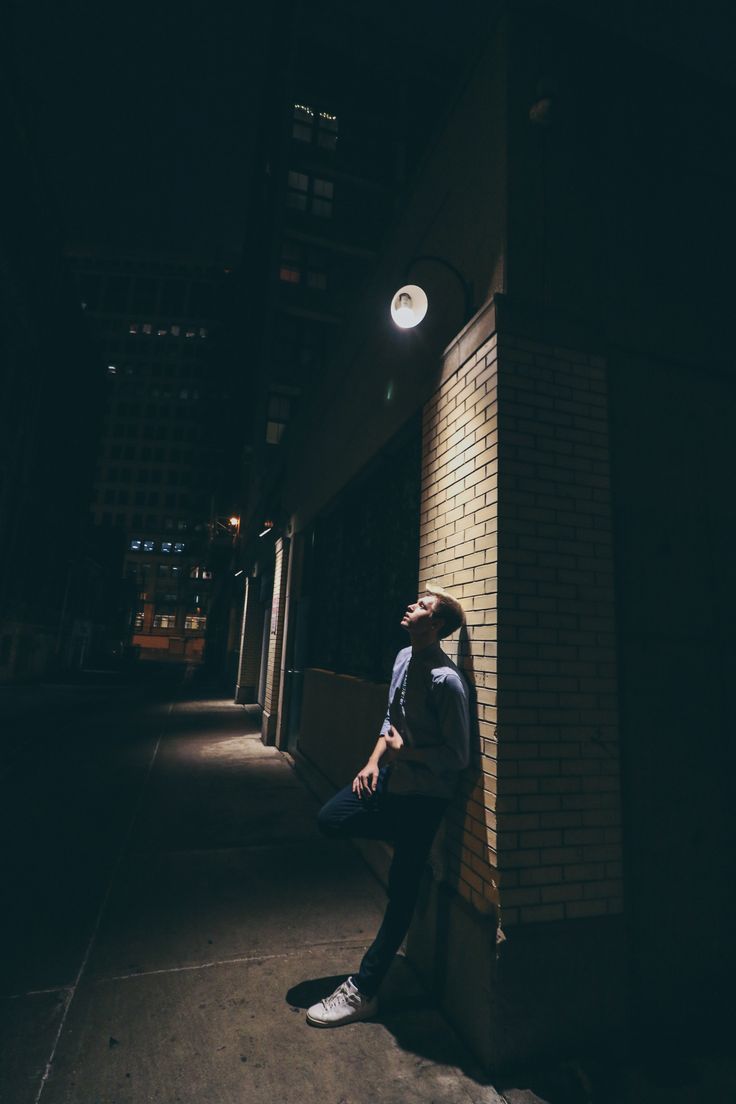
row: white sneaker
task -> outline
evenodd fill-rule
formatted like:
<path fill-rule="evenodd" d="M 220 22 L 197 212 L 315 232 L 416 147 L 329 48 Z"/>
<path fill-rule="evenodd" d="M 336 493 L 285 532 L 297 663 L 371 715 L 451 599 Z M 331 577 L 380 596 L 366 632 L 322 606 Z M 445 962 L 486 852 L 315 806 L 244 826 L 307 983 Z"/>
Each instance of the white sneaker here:
<path fill-rule="evenodd" d="M 311 1025 L 322 1027 L 333 1027 L 368 1018 L 374 1015 L 378 1008 L 378 998 L 367 998 L 359 991 L 349 977 L 330 995 L 308 1009 L 306 1018 Z"/>

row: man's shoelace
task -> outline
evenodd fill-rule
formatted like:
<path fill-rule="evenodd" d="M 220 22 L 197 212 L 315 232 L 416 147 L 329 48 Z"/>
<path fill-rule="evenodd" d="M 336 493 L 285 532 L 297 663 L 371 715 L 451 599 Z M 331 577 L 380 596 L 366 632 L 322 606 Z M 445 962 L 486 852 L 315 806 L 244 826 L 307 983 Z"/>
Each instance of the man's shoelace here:
<path fill-rule="evenodd" d="M 343 983 L 333 994 L 323 999 L 322 1003 L 325 1009 L 329 1009 L 344 999 L 350 1003 L 350 991 L 348 990 L 347 983 Z"/>

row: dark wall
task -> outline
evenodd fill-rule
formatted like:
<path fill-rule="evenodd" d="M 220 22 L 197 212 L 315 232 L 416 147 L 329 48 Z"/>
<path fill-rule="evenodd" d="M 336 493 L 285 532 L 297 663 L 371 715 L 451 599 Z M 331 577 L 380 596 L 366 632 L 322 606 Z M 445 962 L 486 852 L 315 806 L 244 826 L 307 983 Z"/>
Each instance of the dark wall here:
<path fill-rule="evenodd" d="M 662 1024 L 674 1019 L 711 1030 L 725 996 L 725 980 L 736 965 L 732 929 L 735 902 L 730 868 L 734 845 L 734 792 L 736 711 L 733 698 L 736 651 L 732 629 L 736 611 L 732 566 L 736 535 L 736 507 L 731 487 L 736 461 L 733 432 L 736 396 L 730 381 L 649 358 L 620 355 L 612 359 L 610 370 L 614 512 L 616 549 L 625 848 L 625 899 L 631 942 L 635 1005 L 643 1017 Z"/>
<path fill-rule="evenodd" d="M 388 681 L 396 652 L 408 642 L 399 622 L 407 603 L 415 599 L 418 585 L 418 559 L 420 483 L 420 419 L 414 418 L 367 470 L 349 484 L 334 505 L 316 520 L 313 531 L 311 560 L 304 586 L 310 597 L 310 634 L 307 665 L 377 681 Z"/>
<path fill-rule="evenodd" d="M 625 832 L 625 898 L 635 1010 L 649 1024 L 691 1023 L 713 1026 L 720 981 L 734 966 L 731 881 L 726 873 L 734 839 L 732 734 L 736 729 L 729 689 L 733 682 L 734 646 L 730 627 L 736 613 L 731 567 L 736 528 L 732 483 L 736 460 L 733 430 L 736 394 L 730 343 L 730 265 L 736 243 L 732 152 L 735 135 L 730 93 L 701 76 L 547 11 L 531 21 L 521 13 L 512 23 L 509 75 L 509 241 L 507 283 L 510 301 L 534 304 L 537 317 L 578 323 L 584 346 L 606 355 L 609 365 Z"/>
<path fill-rule="evenodd" d="M 615 344 L 647 349 L 679 361 L 716 355 L 729 341 L 730 264 L 736 239 L 736 214 L 732 200 L 736 176 L 731 154 L 736 136 L 730 90 L 619 39 L 547 11 L 532 18 L 521 10 L 511 23 L 509 77 L 509 257 L 506 289 L 511 296 L 583 320 Z"/>

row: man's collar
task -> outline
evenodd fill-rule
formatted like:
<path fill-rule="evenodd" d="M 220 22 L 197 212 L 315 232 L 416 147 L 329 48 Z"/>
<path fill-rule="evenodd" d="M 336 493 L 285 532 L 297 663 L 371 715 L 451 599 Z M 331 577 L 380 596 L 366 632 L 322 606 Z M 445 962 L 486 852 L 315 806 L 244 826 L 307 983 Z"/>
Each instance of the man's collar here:
<path fill-rule="evenodd" d="M 418 650 L 412 648 L 411 659 L 425 659 L 434 658 L 438 653 L 442 654 L 441 646 L 439 641 L 436 641 Z"/>

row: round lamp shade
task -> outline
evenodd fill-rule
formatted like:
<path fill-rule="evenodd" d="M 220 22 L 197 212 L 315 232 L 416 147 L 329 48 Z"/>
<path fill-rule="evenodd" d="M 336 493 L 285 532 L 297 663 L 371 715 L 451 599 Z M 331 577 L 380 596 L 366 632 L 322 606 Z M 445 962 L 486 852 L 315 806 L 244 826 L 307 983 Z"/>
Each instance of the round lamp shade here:
<path fill-rule="evenodd" d="M 394 294 L 391 304 L 391 316 L 395 324 L 401 328 L 412 328 L 419 324 L 426 315 L 428 304 L 427 294 L 418 285 L 405 285 Z"/>

